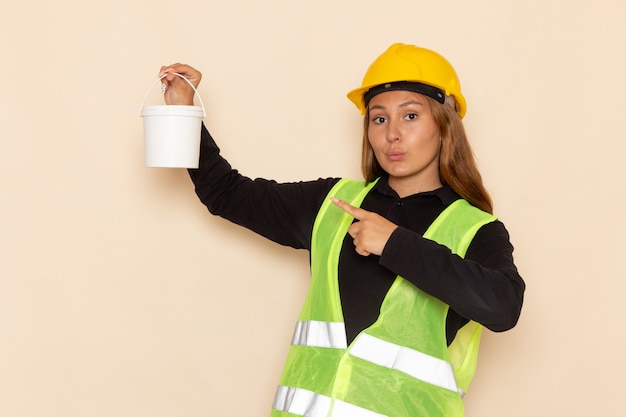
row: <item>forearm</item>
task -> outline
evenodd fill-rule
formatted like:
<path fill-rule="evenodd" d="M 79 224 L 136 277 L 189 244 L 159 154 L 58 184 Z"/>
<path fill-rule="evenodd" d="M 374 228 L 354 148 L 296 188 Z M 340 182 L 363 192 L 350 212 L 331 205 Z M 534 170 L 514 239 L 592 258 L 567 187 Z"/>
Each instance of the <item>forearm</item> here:
<path fill-rule="evenodd" d="M 488 226 L 487 232 L 477 236 L 472 245 L 480 248 L 473 253 L 469 251 L 465 259 L 455 255 L 446 247 L 424 238 L 418 234 L 403 228 L 398 228 L 392 235 L 380 259 L 381 264 L 411 282 L 422 290 L 446 303 L 459 314 L 469 319 L 477 321 L 494 331 L 503 331 L 512 328 L 518 320 L 523 300 L 524 284 L 513 262 L 512 255 L 513 249 L 508 240 L 508 235 L 500 222 Z"/>
<path fill-rule="evenodd" d="M 234 205 L 243 202 L 242 195 L 252 180 L 233 169 L 226 159 L 222 157 L 218 146 L 204 125 L 201 134 L 200 159 L 198 169 L 189 169 L 189 174 L 194 184 L 196 193 L 201 201 L 212 214 L 224 217 L 235 222 L 238 215 L 242 217 L 244 210 L 236 210 Z M 229 210 L 230 205 L 234 206 Z"/>
<path fill-rule="evenodd" d="M 280 244 L 298 248 L 308 248 L 310 243 L 310 234 L 315 216 L 322 200 L 335 181 L 331 179 L 297 183 L 276 183 L 275 181 L 258 178 L 254 180 L 241 174 L 228 163 L 220 154 L 219 148 L 203 125 L 202 134 L 199 169 L 189 169 L 189 174 L 195 186 L 195 191 L 199 198 L 212 214 L 220 216 L 262 235 Z"/>

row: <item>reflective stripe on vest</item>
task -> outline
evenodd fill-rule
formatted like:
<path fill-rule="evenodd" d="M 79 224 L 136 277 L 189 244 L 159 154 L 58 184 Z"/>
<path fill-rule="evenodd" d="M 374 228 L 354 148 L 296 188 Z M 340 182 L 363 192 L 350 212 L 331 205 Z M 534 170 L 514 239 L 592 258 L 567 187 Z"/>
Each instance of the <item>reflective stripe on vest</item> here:
<path fill-rule="evenodd" d="M 279 386 L 275 398 L 273 405 L 273 409 L 283 412 L 305 417 L 387 417 L 383 415 L 339 400 L 333 400 L 329 397 L 318 394 L 304 389 Z M 332 404 L 332 414 L 329 414 Z"/>
<path fill-rule="evenodd" d="M 365 333 L 361 333 L 355 341 L 349 352 L 352 355 L 386 368 L 398 370 L 420 380 L 452 391 L 459 392 L 452 366 L 449 362 L 406 347 L 401 346 L 375 337 Z"/>
<path fill-rule="evenodd" d="M 345 326 L 344 322 L 330 322 L 314 321 L 299 321 L 296 325 L 292 341 L 292 345 L 321 347 L 334 348 L 347 348 L 347 340 Z"/>
<path fill-rule="evenodd" d="M 355 341 L 349 351 L 351 355 L 383 367 L 400 371 L 420 380 L 452 391 L 459 392 L 452 366 L 449 362 L 406 347 L 395 344 L 367 334 L 363 332 Z M 343 323 L 334 323 L 314 321 L 297 322 L 292 345 L 321 347 L 342 349 L 347 347 L 346 343 L 345 327 Z"/>

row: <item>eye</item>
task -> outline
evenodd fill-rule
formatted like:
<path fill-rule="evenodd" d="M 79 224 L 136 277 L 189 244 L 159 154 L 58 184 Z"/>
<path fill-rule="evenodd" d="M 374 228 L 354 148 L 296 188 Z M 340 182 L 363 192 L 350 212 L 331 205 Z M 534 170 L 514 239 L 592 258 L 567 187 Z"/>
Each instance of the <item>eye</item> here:
<path fill-rule="evenodd" d="M 381 116 L 376 116 L 372 118 L 372 122 L 376 124 L 381 124 L 385 122 L 386 121 L 385 117 Z"/>
<path fill-rule="evenodd" d="M 409 113 L 411 114 L 407 114 L 405 117 L 406 120 L 416 120 L 418 117 L 419 116 L 415 113 Z"/>

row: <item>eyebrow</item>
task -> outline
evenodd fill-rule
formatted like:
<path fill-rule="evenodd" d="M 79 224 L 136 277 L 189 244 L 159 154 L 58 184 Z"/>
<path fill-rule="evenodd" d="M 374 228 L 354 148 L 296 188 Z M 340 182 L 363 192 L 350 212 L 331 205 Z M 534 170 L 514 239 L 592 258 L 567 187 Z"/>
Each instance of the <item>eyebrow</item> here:
<path fill-rule="evenodd" d="M 424 103 L 414 100 L 410 100 L 406 102 L 400 104 L 399 107 L 407 107 L 413 104 L 417 105 L 424 106 Z M 385 109 L 385 107 L 381 105 L 375 105 L 371 107 L 370 106 L 370 110 L 381 109 Z"/>

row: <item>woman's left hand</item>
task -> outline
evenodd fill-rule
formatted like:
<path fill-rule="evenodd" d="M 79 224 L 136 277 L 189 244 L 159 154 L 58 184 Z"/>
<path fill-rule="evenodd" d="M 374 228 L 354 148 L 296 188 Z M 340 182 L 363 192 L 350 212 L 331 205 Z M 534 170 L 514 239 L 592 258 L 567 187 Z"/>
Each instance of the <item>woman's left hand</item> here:
<path fill-rule="evenodd" d="M 348 232 L 353 239 L 356 252 L 363 256 L 368 256 L 372 254 L 380 256 L 389 238 L 393 232 L 398 226 L 378 214 L 353 206 L 346 202 L 333 197 L 332 196 L 331 201 L 344 211 L 357 220 L 348 228 Z"/>

